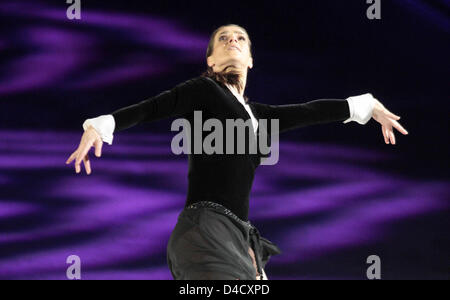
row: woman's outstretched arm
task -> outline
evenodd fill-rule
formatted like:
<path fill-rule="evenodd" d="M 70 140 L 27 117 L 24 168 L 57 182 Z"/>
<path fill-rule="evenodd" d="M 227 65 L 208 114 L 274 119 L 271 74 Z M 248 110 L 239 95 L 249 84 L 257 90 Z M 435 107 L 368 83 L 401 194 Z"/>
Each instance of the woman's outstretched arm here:
<path fill-rule="evenodd" d="M 394 114 L 384 107 L 384 105 L 369 93 L 365 94 L 344 99 L 320 99 L 302 103 L 279 105 L 272 105 L 254 102 L 251 102 L 256 111 L 260 119 L 279 119 L 279 133 L 298 128 L 316 124 L 321 124 L 339 121 L 346 123 L 353 121 L 363 125 L 367 123 L 372 118 L 381 124 L 381 127 L 386 144 L 390 143 L 395 144 L 395 138 L 393 128 L 395 128 L 403 134 L 409 134 L 397 121 L 401 118 Z"/>
<path fill-rule="evenodd" d="M 346 123 L 353 121 L 363 125 L 373 118 L 382 125 L 382 131 L 386 144 L 390 143 L 395 144 L 395 137 L 393 131 L 393 127 L 405 135 L 409 133 L 397 122 L 401 118 L 388 110 L 381 103 L 369 93 L 363 95 L 351 97 L 345 99 L 325 99 L 315 100 L 303 103 L 280 105 L 271 105 L 254 102 L 251 102 L 257 113 L 259 119 L 279 119 L 279 133 L 298 128 L 316 124 L 321 124 L 339 121 Z"/>
<path fill-rule="evenodd" d="M 103 141 L 111 145 L 113 140 L 113 134 L 118 131 L 124 130 L 133 126 L 143 123 L 155 121 L 167 118 L 180 116 L 194 110 L 200 110 L 203 104 L 194 99 L 201 99 L 200 95 L 204 90 L 206 83 L 206 79 L 202 77 L 198 77 L 179 84 L 173 88 L 165 91 L 155 96 L 129 106 L 121 108 L 107 115 L 103 115 L 93 118 L 85 120 L 83 124 L 84 133 L 78 148 L 70 155 L 65 164 L 70 164 L 74 159 L 76 173 L 80 173 L 80 165 L 83 160 L 87 174 L 91 174 L 91 168 L 88 153 L 91 147 L 95 147 L 95 155 L 100 158 Z"/>
<path fill-rule="evenodd" d="M 250 103 L 256 110 L 259 119 L 268 119 L 266 120 L 278 119 L 280 133 L 291 130 L 311 125 L 347 120 L 350 116 L 349 104 L 348 104 L 347 100 L 337 99 L 320 99 L 302 103 L 278 105 L 272 105 L 254 102 Z"/>
<path fill-rule="evenodd" d="M 115 121 L 115 132 L 126 129 L 139 124 L 144 123 L 151 122 L 171 117 L 178 117 L 194 110 L 201 109 L 201 103 L 197 100 L 201 99 L 201 94 L 205 92 L 206 79 L 202 77 L 198 77 L 179 84 L 170 90 L 167 90 L 153 97 L 147 99 L 135 104 L 116 110 L 111 114 Z"/>
<path fill-rule="evenodd" d="M 162 92 L 157 95 L 144 100 L 138 103 L 125 107 L 119 109 L 109 114 L 86 120 L 82 125 L 85 130 L 91 125 L 97 130 L 104 141 L 111 145 L 113 138 L 113 133 L 130 128 L 139 124 L 155 121 L 171 117 L 177 117 L 201 107 L 201 103 L 193 99 L 200 99 L 200 94 L 205 91 L 204 88 L 206 84 L 205 78 L 201 77 L 191 79 L 179 84 L 173 88 Z"/>

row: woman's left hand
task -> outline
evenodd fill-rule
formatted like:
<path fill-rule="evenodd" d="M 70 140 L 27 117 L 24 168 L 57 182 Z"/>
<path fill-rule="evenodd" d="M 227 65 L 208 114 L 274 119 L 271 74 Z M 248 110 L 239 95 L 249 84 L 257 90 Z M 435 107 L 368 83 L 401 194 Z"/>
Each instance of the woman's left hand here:
<path fill-rule="evenodd" d="M 393 127 L 406 136 L 408 133 L 397 121 L 401 118 L 388 110 L 387 110 L 381 102 L 376 99 L 374 107 L 372 114 L 372 118 L 381 124 L 381 128 L 384 138 L 386 144 L 392 143 L 394 146 L 396 142 L 394 134 Z"/>

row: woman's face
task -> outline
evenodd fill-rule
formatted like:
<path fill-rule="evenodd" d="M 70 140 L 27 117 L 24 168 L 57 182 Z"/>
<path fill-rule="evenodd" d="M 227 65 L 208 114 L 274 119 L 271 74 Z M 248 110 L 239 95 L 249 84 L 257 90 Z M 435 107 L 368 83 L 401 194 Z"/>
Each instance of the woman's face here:
<path fill-rule="evenodd" d="M 251 56 L 247 34 L 240 28 L 236 26 L 226 26 L 221 28 L 216 34 L 214 38 L 214 47 L 212 53 L 212 55 L 207 58 L 208 65 L 213 68 L 214 72 L 218 72 L 223 71 L 227 66 L 238 70 L 246 70 L 253 67 L 253 61 Z"/>

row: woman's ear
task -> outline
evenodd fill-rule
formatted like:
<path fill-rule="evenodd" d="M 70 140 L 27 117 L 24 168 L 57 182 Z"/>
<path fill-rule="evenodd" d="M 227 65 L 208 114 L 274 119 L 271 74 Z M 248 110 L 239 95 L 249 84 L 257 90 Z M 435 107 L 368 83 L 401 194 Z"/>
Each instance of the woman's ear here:
<path fill-rule="evenodd" d="M 254 58 L 250 57 L 249 69 L 253 68 L 253 59 Z"/>
<path fill-rule="evenodd" d="M 214 66 L 213 59 L 210 57 L 207 58 L 207 63 L 209 67 L 213 67 Z"/>

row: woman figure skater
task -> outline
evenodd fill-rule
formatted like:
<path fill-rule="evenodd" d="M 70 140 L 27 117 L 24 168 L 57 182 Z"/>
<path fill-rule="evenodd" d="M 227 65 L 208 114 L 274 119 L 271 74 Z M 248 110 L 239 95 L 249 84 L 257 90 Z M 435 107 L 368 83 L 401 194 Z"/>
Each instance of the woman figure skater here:
<path fill-rule="evenodd" d="M 258 120 L 264 119 L 268 120 L 277 119 L 279 123 L 278 133 L 310 125 L 341 121 L 345 123 L 352 121 L 365 124 L 372 118 L 381 124 L 381 130 L 386 144 L 395 144 L 394 127 L 406 136 L 407 132 L 397 121 L 401 118 L 392 113 L 370 94 L 366 94 L 345 99 L 322 99 L 298 104 L 270 105 L 250 101 L 244 94 L 248 70 L 253 67 L 250 39 L 245 29 L 237 25 L 230 24 L 219 27 L 212 33 L 206 53 L 207 71 L 155 96 L 135 104 L 116 110 L 110 114 L 88 119 L 83 123 L 84 132 L 78 147 L 67 160 L 66 165 L 74 161 L 76 173 L 80 173 L 80 165 L 83 161 L 87 175 L 92 173 L 88 153 L 91 147 L 95 147 L 95 155 L 100 158 L 103 142 L 112 145 L 113 134 L 139 124 L 171 117 L 182 117 L 194 125 L 194 111 L 201 111 L 204 119 L 216 118 L 225 124 L 227 119 L 241 119 L 250 122 L 255 137 L 259 137 L 265 129 L 258 125 Z M 260 234 L 257 228 L 248 220 L 249 196 L 256 169 L 261 162 L 262 154 L 219 154 L 194 153 L 188 154 L 189 167 L 188 176 L 188 189 L 185 206 L 179 215 L 178 220 L 167 245 L 167 263 L 174 279 L 211 279 L 268 280 L 264 269 L 271 256 L 282 253 L 278 247 Z"/>

